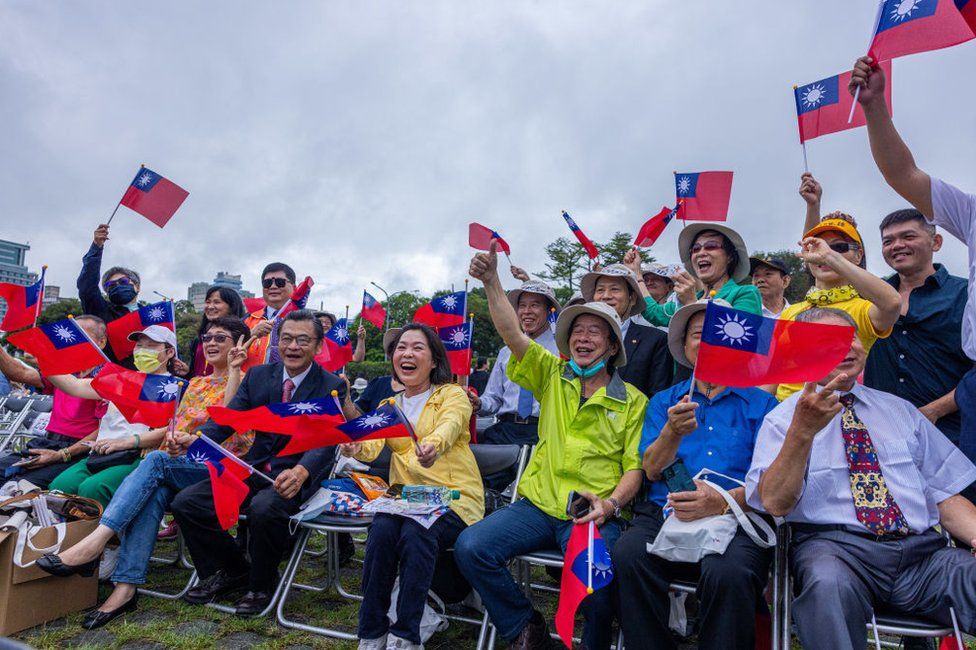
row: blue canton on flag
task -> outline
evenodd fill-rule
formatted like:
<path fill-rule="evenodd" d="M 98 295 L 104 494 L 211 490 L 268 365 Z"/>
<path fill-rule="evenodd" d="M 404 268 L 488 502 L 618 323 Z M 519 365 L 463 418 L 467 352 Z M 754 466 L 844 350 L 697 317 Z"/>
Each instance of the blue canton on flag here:
<path fill-rule="evenodd" d="M 613 577 L 613 569 L 610 555 L 603 538 L 594 538 L 593 546 L 592 586 L 594 591 L 610 584 Z M 585 586 L 588 582 L 588 554 L 585 548 L 574 560 L 571 567 L 574 574 Z"/>
<path fill-rule="evenodd" d="M 179 400 L 183 390 L 188 383 L 184 380 L 168 375 L 160 375 L 150 374 L 145 376 L 139 398 L 145 401 L 160 402 L 167 402 Z"/>
<path fill-rule="evenodd" d="M 142 167 L 137 173 L 131 184 L 132 187 L 144 192 L 149 192 L 158 182 L 162 177 L 146 167 Z"/>
<path fill-rule="evenodd" d="M 713 302 L 708 306 L 701 336 L 702 343 L 760 354 L 768 354 L 777 320 L 724 307 Z"/>
<path fill-rule="evenodd" d="M 68 319 L 57 322 L 39 325 L 39 327 L 55 348 L 60 350 L 86 341 L 85 333 L 81 329 L 79 325 L 72 319 Z"/>
<path fill-rule="evenodd" d="M 839 77 L 836 75 L 829 78 L 814 82 L 796 89 L 796 102 L 799 114 L 815 111 L 825 106 L 839 103 Z"/>
<path fill-rule="evenodd" d="M 438 329 L 439 336 L 448 351 L 464 350 L 470 347 L 471 335 L 471 320 L 459 325 Z"/>
<path fill-rule="evenodd" d="M 167 322 L 175 322 L 172 302 L 168 301 L 161 302 L 148 305 L 139 308 L 139 317 L 143 326 L 147 326 Z"/>
<path fill-rule="evenodd" d="M 881 13 L 877 33 L 899 26 L 917 19 L 929 17 L 935 14 L 939 2 L 948 0 L 885 0 Z"/>
<path fill-rule="evenodd" d="M 695 198 L 696 196 L 699 173 L 684 173 L 675 175 L 676 193 L 678 197 L 687 198 Z"/>
<path fill-rule="evenodd" d="M 283 403 L 276 403 L 268 404 L 267 408 L 276 415 L 283 417 L 306 415 L 338 415 L 340 412 L 336 404 L 336 400 L 330 397 Z"/>
<path fill-rule="evenodd" d="M 187 448 L 186 455 L 187 459 L 199 463 L 204 463 L 208 462 L 214 465 L 219 471 L 222 470 L 222 462 L 224 455 L 212 444 L 202 436 L 198 436 L 196 440 Z"/>

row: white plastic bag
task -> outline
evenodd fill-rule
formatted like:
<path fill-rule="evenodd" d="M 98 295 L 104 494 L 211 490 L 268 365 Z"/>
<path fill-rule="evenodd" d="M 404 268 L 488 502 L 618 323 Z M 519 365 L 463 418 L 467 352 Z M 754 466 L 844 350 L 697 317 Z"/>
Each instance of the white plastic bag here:
<path fill-rule="evenodd" d="M 422 643 L 426 643 L 435 633 L 446 630 L 450 624 L 445 615 L 446 607 L 434 593 L 428 593 L 420 626 L 420 635 Z M 395 582 L 391 596 L 391 604 L 388 613 L 388 617 L 393 624 L 397 619 L 396 607 L 399 594 L 399 577 Z M 429 605 L 432 600 L 440 608 L 439 612 Z"/>

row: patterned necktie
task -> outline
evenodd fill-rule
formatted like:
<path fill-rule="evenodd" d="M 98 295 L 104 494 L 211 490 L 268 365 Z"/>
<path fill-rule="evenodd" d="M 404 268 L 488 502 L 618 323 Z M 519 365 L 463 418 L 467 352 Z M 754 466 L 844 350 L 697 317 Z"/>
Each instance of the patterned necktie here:
<path fill-rule="evenodd" d="M 285 403 L 290 402 L 293 392 L 295 388 L 295 382 L 290 378 L 286 378 L 283 383 L 282 396 L 282 402 Z"/>
<path fill-rule="evenodd" d="M 851 491 L 857 518 L 866 528 L 876 535 L 895 533 L 905 535 L 909 534 L 909 527 L 899 507 L 887 487 L 880 465 L 877 453 L 866 426 L 858 417 L 852 406 L 855 399 L 853 394 L 848 393 L 840 397 L 839 401 L 844 407 L 841 416 L 841 428 L 845 443 L 845 448 L 849 470 Z"/>
<path fill-rule="evenodd" d="M 517 408 L 517 414 L 519 418 L 524 420 L 532 415 L 534 402 L 534 397 L 532 392 L 524 388 L 520 387 Z"/>

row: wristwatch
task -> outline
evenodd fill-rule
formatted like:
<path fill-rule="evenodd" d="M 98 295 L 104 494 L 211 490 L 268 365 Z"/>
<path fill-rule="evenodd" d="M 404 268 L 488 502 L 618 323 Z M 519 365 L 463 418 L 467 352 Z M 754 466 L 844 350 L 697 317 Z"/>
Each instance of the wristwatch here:
<path fill-rule="evenodd" d="M 614 507 L 613 516 L 615 518 L 619 517 L 621 513 L 621 507 L 619 501 L 615 497 L 611 497 L 606 500 L 611 503 Z"/>

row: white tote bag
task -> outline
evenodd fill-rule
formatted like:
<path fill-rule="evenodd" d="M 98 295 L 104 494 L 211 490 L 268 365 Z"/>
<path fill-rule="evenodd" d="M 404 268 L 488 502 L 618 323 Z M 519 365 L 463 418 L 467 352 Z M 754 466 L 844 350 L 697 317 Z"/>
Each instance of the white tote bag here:
<path fill-rule="evenodd" d="M 728 503 L 731 511 L 723 515 L 715 515 L 686 523 L 673 516 L 666 518 L 654 542 L 647 544 L 647 551 L 664 559 L 675 562 L 697 563 L 705 556 L 713 554 L 723 554 L 740 526 L 755 543 L 763 548 L 771 548 L 776 542 L 774 530 L 756 513 L 745 513 L 732 496 L 722 487 L 701 477 L 707 475 L 723 478 L 744 487 L 741 481 L 707 469 L 702 469 L 695 477 L 716 490 Z M 763 534 L 756 531 L 757 527 Z"/>

